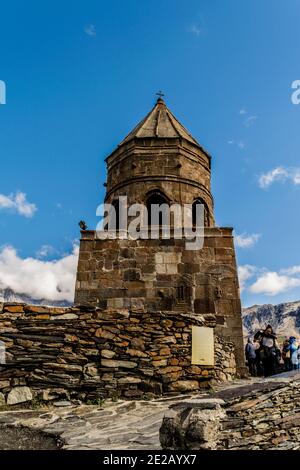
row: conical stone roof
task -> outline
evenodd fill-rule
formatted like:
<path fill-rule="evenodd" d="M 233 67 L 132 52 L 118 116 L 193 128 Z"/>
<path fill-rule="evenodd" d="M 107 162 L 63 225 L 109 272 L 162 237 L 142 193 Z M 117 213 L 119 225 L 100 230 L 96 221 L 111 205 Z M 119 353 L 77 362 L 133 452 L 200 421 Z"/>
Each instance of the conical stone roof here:
<path fill-rule="evenodd" d="M 183 138 L 192 143 L 198 146 L 201 146 L 199 144 L 184 127 L 176 118 L 168 108 L 162 98 L 158 98 L 157 102 L 153 108 L 148 114 L 125 138 L 119 145 L 121 145 L 129 141 L 134 138 Z"/>

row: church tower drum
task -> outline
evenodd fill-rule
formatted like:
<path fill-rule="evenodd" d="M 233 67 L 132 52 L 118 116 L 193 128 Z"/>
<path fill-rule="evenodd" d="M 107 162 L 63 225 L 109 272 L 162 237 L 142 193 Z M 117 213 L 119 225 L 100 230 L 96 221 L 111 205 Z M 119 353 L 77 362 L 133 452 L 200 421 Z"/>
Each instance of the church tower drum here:
<path fill-rule="evenodd" d="M 214 226 L 213 207 L 213 200 L 210 190 L 210 184 L 211 158 L 208 154 L 178 121 L 160 97 L 151 111 L 119 145 L 117 149 L 106 158 L 107 168 L 107 185 L 106 202 L 113 203 L 120 196 L 127 196 L 129 205 L 136 203 L 147 204 L 148 198 L 155 194 L 168 203 L 191 204 L 195 201 L 201 201 L 204 206 L 207 226 Z"/>

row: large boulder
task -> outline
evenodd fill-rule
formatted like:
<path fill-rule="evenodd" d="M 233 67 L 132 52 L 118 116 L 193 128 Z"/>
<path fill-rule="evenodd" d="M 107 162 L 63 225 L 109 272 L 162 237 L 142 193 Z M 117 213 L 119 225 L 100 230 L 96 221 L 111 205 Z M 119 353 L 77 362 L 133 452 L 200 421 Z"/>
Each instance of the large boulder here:
<path fill-rule="evenodd" d="M 162 425 L 160 429 L 160 442 L 163 449 L 178 449 L 201 450 L 212 450 L 216 449 L 221 428 L 220 421 L 227 415 L 222 408 L 223 400 L 217 399 L 191 399 L 178 404 L 172 405 L 164 417 Z"/>
<path fill-rule="evenodd" d="M 14 387 L 9 393 L 7 397 L 7 405 L 13 405 L 24 402 L 31 401 L 33 397 L 31 391 L 29 387 L 23 386 L 25 387 Z"/>
<path fill-rule="evenodd" d="M 199 384 L 197 380 L 180 380 L 175 382 L 170 385 L 169 389 L 173 391 L 180 392 L 194 391 L 199 390 Z"/>

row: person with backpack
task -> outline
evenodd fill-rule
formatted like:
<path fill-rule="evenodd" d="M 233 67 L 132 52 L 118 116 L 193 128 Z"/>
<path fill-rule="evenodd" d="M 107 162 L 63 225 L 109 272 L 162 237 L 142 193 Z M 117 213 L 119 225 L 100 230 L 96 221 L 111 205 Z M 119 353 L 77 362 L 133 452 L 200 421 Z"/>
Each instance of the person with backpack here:
<path fill-rule="evenodd" d="M 296 338 L 297 337 L 292 336 L 289 340 L 290 345 L 290 349 L 292 368 L 293 370 L 297 370 L 299 367 L 299 357 L 298 359 L 299 351 L 299 344 Z"/>

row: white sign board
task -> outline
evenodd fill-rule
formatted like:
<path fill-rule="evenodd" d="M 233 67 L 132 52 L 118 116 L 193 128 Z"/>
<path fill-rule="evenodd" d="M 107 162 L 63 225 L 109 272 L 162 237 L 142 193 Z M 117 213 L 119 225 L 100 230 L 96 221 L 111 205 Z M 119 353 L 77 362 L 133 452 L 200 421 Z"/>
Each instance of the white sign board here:
<path fill-rule="evenodd" d="M 199 365 L 205 365 L 214 366 L 214 341 L 213 328 L 206 327 L 192 326 L 192 364 Z"/>

